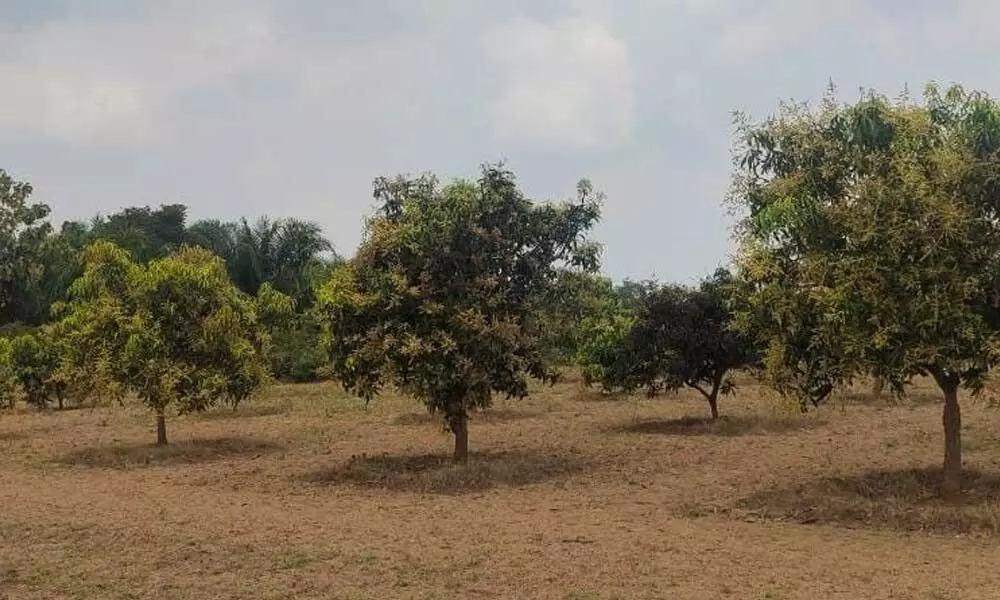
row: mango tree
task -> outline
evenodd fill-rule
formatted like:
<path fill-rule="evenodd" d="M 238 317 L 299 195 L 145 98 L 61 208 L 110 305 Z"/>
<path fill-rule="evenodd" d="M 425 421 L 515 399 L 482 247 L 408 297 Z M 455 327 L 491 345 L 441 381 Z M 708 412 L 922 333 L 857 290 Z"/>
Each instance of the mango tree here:
<path fill-rule="evenodd" d="M 869 91 L 855 104 L 841 104 L 828 97 L 818 109 L 785 104 L 778 115 L 759 123 L 742 122 L 733 200 L 744 209 L 743 275 L 767 294 L 776 290 L 766 282 L 784 280 L 781 290 L 811 302 L 818 309 L 802 354 L 813 348 L 828 349 L 827 358 L 843 376 L 877 374 L 899 394 L 911 376 L 930 375 L 942 390 L 945 443 L 942 494 L 957 494 L 961 485 L 961 422 L 958 392 L 960 385 L 979 391 L 986 373 L 1000 358 L 998 283 L 1000 248 L 1000 106 L 987 96 L 953 87 L 942 94 L 932 84 L 920 103 L 905 97 L 892 100 Z"/>
<path fill-rule="evenodd" d="M 377 178 L 374 188 L 379 207 L 355 256 L 320 289 L 317 310 L 325 328 L 332 370 L 348 389 L 369 400 L 389 383 L 421 400 L 431 412 L 441 412 L 455 439 L 454 460 L 465 461 L 468 455 L 468 419 L 471 411 L 489 406 L 495 393 L 521 398 L 528 393 L 528 377 L 551 381 L 556 374 L 546 359 L 549 294 L 565 269 L 593 271 L 598 267 L 599 248 L 584 236 L 599 218 L 599 199 L 586 181 L 579 183 L 577 201 L 559 204 L 537 203 L 523 196 L 512 173 L 499 166 L 485 166 L 477 182 L 457 181 L 441 186 L 433 176 Z"/>
<path fill-rule="evenodd" d="M 19 385 L 27 403 L 41 410 L 49 406 L 50 402 L 56 401 L 59 409 L 63 409 L 68 387 L 59 370 L 61 359 L 58 340 L 51 335 L 51 330 L 44 327 L 33 333 L 23 334 L 11 339 L 8 354 L 8 363 L 14 382 Z"/>
<path fill-rule="evenodd" d="M 721 269 L 694 289 L 683 286 L 644 284 L 633 297 L 634 316 L 626 318 L 615 312 L 592 328 L 594 333 L 590 356 L 584 359 L 585 373 L 608 389 L 619 389 L 629 392 L 643 387 L 651 396 L 662 390 L 677 390 L 688 386 L 703 395 L 708 403 L 712 419 L 719 418 L 718 397 L 733 390 L 730 371 L 753 364 L 756 356 L 750 338 L 732 328 L 732 316 L 727 298 L 734 283 L 728 271 Z"/>
<path fill-rule="evenodd" d="M 259 322 L 254 300 L 237 290 L 230 281 L 223 261 L 205 249 L 183 247 L 171 256 L 152 260 L 147 267 L 133 261 L 127 252 L 107 241 L 97 241 L 83 252 L 83 275 L 71 285 L 69 302 L 61 308 L 63 333 L 74 346 L 93 350 L 93 354 L 75 354 L 70 361 L 79 377 L 99 376 L 122 392 L 131 391 L 156 413 L 156 445 L 167 444 L 165 416 L 167 407 L 176 405 L 180 413 L 205 409 L 221 399 L 236 401 L 246 397 L 268 381 L 266 359 L 268 336 Z"/>

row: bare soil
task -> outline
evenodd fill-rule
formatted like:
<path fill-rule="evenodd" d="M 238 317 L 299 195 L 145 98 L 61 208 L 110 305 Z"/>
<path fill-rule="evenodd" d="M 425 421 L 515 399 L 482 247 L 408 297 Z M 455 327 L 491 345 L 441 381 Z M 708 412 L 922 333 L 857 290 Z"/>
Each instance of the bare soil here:
<path fill-rule="evenodd" d="M 502 402 L 470 423 L 472 455 L 468 466 L 450 463 L 451 439 L 440 422 L 407 398 L 386 397 L 367 407 L 330 384 L 275 387 L 266 397 L 239 407 L 168 419 L 169 447 L 155 448 L 153 415 L 139 406 L 0 414 L 0 599 L 422 599 L 551 598 L 563 600 L 669 599 L 1000 599 L 1000 414 L 992 397 L 962 398 L 967 475 L 965 500 L 946 505 L 934 495 L 942 449 L 940 402 L 932 387 L 921 387 L 905 401 L 870 398 L 860 385 L 806 416 L 749 382 L 719 402 L 724 419 L 710 423 L 707 404 L 694 392 L 656 398 L 603 396 L 572 381 L 537 390 L 525 401 Z"/>

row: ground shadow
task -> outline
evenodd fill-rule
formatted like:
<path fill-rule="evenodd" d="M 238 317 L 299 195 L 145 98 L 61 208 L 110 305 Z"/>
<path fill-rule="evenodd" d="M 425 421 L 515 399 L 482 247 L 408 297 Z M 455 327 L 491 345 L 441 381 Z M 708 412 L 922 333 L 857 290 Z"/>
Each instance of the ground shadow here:
<path fill-rule="evenodd" d="M 943 533 L 979 533 L 993 536 L 1000 535 L 1000 476 L 966 470 L 963 483 L 963 495 L 959 500 L 946 502 L 940 498 L 941 469 L 933 468 L 883 471 L 872 471 L 855 476 L 828 477 L 792 486 L 761 491 L 738 502 L 736 509 L 756 517 L 783 521 Z"/>
<path fill-rule="evenodd" d="M 281 445 L 266 440 L 228 437 L 219 438 L 184 440 L 171 443 L 165 446 L 155 446 L 150 444 L 132 445 L 117 445 L 87 448 L 73 452 L 57 460 L 63 464 L 99 468 L 125 469 L 138 467 L 211 462 L 237 456 L 255 456 L 282 449 Z"/>
<path fill-rule="evenodd" d="M 587 464 L 578 458 L 514 452 L 472 453 L 467 464 L 455 464 L 449 456 L 435 455 L 398 456 L 394 455 L 356 456 L 336 467 L 311 473 L 305 476 L 307 482 L 322 485 L 350 485 L 355 487 L 385 489 L 393 491 L 444 494 L 460 494 L 478 492 L 497 487 L 519 487 L 567 477 L 583 471 Z"/>
<path fill-rule="evenodd" d="M 509 408 L 493 408 L 472 413 L 469 418 L 470 423 L 481 423 L 485 424 L 510 422 L 534 417 L 536 414 L 526 411 Z M 406 426 L 431 424 L 443 426 L 443 417 L 439 414 L 432 414 L 426 411 L 406 413 L 398 414 L 391 422 L 395 425 Z"/>
<path fill-rule="evenodd" d="M 892 408 L 893 407 L 920 406 L 940 404 L 942 400 L 942 395 L 924 391 L 910 391 L 902 397 L 897 397 L 888 390 L 884 391 L 882 395 L 876 396 L 870 391 L 846 390 L 835 394 L 827 403 L 832 406 L 844 405 L 855 406 L 866 406 Z"/>
<path fill-rule="evenodd" d="M 279 404 L 240 404 L 235 410 L 230 407 L 217 407 L 210 410 L 192 415 L 199 420 L 208 420 L 206 421 L 235 419 L 242 418 L 274 416 L 289 413 L 292 407 L 290 402 Z"/>
<path fill-rule="evenodd" d="M 732 437 L 744 435 L 784 433 L 812 428 L 822 423 L 814 417 L 800 416 L 786 417 L 748 416 L 722 416 L 716 420 L 705 417 L 684 417 L 675 419 L 634 421 L 613 427 L 612 431 L 619 433 L 688 436 L 715 436 Z"/>
<path fill-rule="evenodd" d="M 573 399 L 578 402 L 593 403 L 619 403 L 637 398 L 634 394 L 621 391 L 607 391 L 597 388 L 587 387 L 581 385 L 579 391 L 576 392 Z"/>
<path fill-rule="evenodd" d="M 27 433 L 20 431 L 0 431 L 0 442 L 8 442 L 21 440 L 27 438 Z"/>

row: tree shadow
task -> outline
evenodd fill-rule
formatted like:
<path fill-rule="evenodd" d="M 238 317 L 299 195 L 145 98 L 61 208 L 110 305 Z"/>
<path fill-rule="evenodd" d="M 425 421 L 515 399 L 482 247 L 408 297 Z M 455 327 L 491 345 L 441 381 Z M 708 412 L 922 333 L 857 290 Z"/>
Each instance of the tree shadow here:
<path fill-rule="evenodd" d="M 684 417 L 673 419 L 630 422 L 613 427 L 612 431 L 618 433 L 654 435 L 697 436 L 709 436 L 732 437 L 747 435 L 783 433 L 809 429 L 823 423 L 813 416 L 785 417 L 749 416 L 722 416 L 716 420 L 705 417 Z"/>
<path fill-rule="evenodd" d="M 835 394 L 827 403 L 831 405 L 868 406 L 891 408 L 893 407 L 920 406 L 939 404 L 943 401 L 941 395 L 926 391 L 910 391 L 902 397 L 897 397 L 886 389 L 881 396 L 874 395 L 871 391 L 845 390 Z"/>
<path fill-rule="evenodd" d="M 87 448 L 70 453 L 57 460 L 62 464 L 95 468 L 126 469 L 153 466 L 166 466 L 180 464 L 194 464 L 223 460 L 230 457 L 251 455 L 256 457 L 266 453 L 282 449 L 282 445 L 267 440 L 226 437 L 217 438 L 184 440 L 171 443 L 165 446 L 143 445 L 117 445 Z"/>
<path fill-rule="evenodd" d="M 509 408 L 491 408 L 470 414 L 469 419 L 470 423 L 494 424 L 511 422 L 536 416 L 535 414 L 527 411 Z M 431 414 L 425 410 L 420 412 L 404 413 L 398 415 L 391 420 L 394 425 L 405 426 L 434 424 L 443 426 L 444 421 L 440 414 Z"/>
<path fill-rule="evenodd" d="M 291 402 L 285 402 L 280 404 L 240 404 L 235 410 L 230 407 L 225 407 L 221 406 L 199 413 L 192 415 L 199 420 L 204 420 L 209 421 L 272 416 L 285 414 L 291 411 Z"/>
<path fill-rule="evenodd" d="M 9 442 L 21 440 L 27 438 L 27 433 L 20 431 L 0 431 L 0 442 Z"/>
<path fill-rule="evenodd" d="M 589 403 L 618 403 L 634 399 L 637 397 L 633 394 L 621 391 L 613 391 L 609 392 L 596 388 L 588 387 L 581 385 L 579 390 L 574 397 L 574 401 Z"/>
<path fill-rule="evenodd" d="M 1000 535 L 1000 476 L 967 470 L 963 477 L 963 496 L 955 501 L 945 501 L 940 498 L 941 468 L 871 471 L 859 475 L 821 478 L 791 486 L 762 491 L 739 501 L 735 507 L 746 514 L 766 519 L 807 524 L 813 523 L 857 527 L 941 533 L 979 533 L 993 536 Z"/>
<path fill-rule="evenodd" d="M 314 472 L 305 476 L 305 481 L 319 485 L 349 485 L 355 487 L 405 492 L 457 495 L 484 491 L 496 487 L 519 487 L 565 478 L 583 471 L 587 466 L 585 461 L 572 457 L 542 455 L 518 452 L 473 452 L 466 464 L 456 464 L 447 456 L 434 454 L 407 456 L 388 455 L 370 456 L 354 456 L 339 466 Z"/>

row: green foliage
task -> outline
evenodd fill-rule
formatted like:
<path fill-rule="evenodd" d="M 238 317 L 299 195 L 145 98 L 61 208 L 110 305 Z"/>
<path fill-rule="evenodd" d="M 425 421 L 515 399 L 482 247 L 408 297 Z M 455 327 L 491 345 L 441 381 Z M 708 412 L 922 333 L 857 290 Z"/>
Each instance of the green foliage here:
<path fill-rule="evenodd" d="M 319 224 L 292 218 L 274 220 L 262 217 L 252 224 L 245 218 L 237 222 L 201 221 L 193 224 L 187 233 L 191 242 L 210 250 L 224 259 L 234 284 L 246 293 L 256 295 L 261 286 L 268 283 L 277 290 L 293 298 L 303 310 L 312 304 L 314 288 L 318 280 L 328 274 L 328 268 L 341 262 L 338 257 L 326 258 L 333 250 L 331 243 L 324 237 Z"/>
<path fill-rule="evenodd" d="M 625 303 L 620 292 L 621 287 L 614 287 L 608 280 L 603 296 L 603 301 L 579 321 L 578 326 L 579 343 L 577 344 L 574 361 L 581 369 L 584 381 L 588 386 L 599 382 L 607 392 L 619 387 L 613 382 L 624 382 L 628 377 L 628 371 L 632 362 L 631 358 L 625 351 L 627 338 L 635 320 L 634 307 Z"/>
<path fill-rule="evenodd" d="M 762 354 L 757 370 L 760 378 L 784 396 L 797 402 L 803 411 L 826 400 L 837 386 L 849 381 L 852 370 L 843 354 L 843 340 L 838 333 L 822 329 L 823 308 L 808 289 L 800 289 L 794 264 L 786 264 L 780 269 L 770 268 L 766 263 L 741 261 L 739 265 L 745 275 L 751 274 L 751 283 L 743 282 L 740 290 L 730 296 L 735 311 L 734 328 L 751 338 Z M 757 253 L 750 258 L 759 261 L 769 254 Z"/>
<path fill-rule="evenodd" d="M 0 337 L 0 406 L 13 409 L 20 394 L 20 389 L 14 376 L 14 368 L 12 362 L 13 343 L 10 338 Z"/>
<path fill-rule="evenodd" d="M 614 301 L 614 291 L 610 279 L 589 272 L 567 269 L 559 271 L 543 302 L 545 317 L 548 321 L 548 326 L 544 327 L 542 344 L 545 348 L 550 362 L 561 365 L 572 363 L 582 347 L 591 343 L 589 335 L 580 324 L 604 312 L 609 303 Z"/>
<path fill-rule="evenodd" d="M 262 324 L 267 328 L 271 339 L 270 349 L 268 357 L 271 375 L 282 381 L 305 382 L 312 382 L 320 379 L 320 372 L 326 363 L 326 354 L 322 348 L 321 328 L 315 316 L 311 311 L 297 312 L 294 300 L 266 283 L 258 289 L 257 300 L 258 310 Z"/>
<path fill-rule="evenodd" d="M 84 250 L 84 273 L 71 287 L 71 300 L 61 309 L 63 334 L 69 346 L 86 350 L 72 352 L 68 361 L 77 377 L 90 381 L 88 388 L 99 389 L 110 383 L 120 392 L 129 389 L 162 417 L 168 405 L 176 405 L 180 412 L 203 410 L 221 399 L 236 404 L 267 382 L 266 358 L 270 341 L 259 319 L 254 301 L 241 293 L 230 282 L 222 260 L 201 248 L 183 247 L 172 256 L 154 260 L 147 267 L 133 262 L 128 253 L 111 243 L 99 241 Z"/>
<path fill-rule="evenodd" d="M 142 264 L 167 256 L 178 249 L 187 242 L 186 218 L 187 207 L 180 204 L 161 205 L 157 210 L 147 206 L 141 207 L 129 207 L 105 217 L 97 216 L 91 222 L 85 238 L 86 243 L 98 240 L 107 240 L 127 251 L 133 259 Z"/>
<path fill-rule="evenodd" d="M 529 377 L 552 381 L 555 374 L 547 360 L 544 329 L 550 321 L 551 292 L 563 270 L 595 271 L 600 250 L 584 237 L 599 217 L 599 203 L 587 182 L 581 182 L 577 202 L 561 204 L 536 204 L 522 195 L 512 174 L 501 167 L 485 166 L 478 182 L 458 181 L 441 187 L 434 177 L 379 179 L 375 181 L 375 197 L 381 204 L 355 257 L 320 289 L 317 308 L 323 323 L 333 371 L 348 389 L 369 400 L 390 382 L 424 402 L 430 411 L 440 411 L 456 438 L 456 459 L 464 460 L 467 450 L 467 417 L 471 410 L 489 406 L 495 392 L 514 398 L 526 396 Z"/>
<path fill-rule="evenodd" d="M 651 396 L 662 390 L 676 390 L 686 386 L 698 390 L 708 400 L 713 418 L 718 416 L 717 395 L 729 393 L 734 386 L 727 376 L 731 370 L 753 364 L 756 359 L 750 338 L 731 328 L 732 317 L 729 299 L 734 283 L 728 271 L 721 269 L 695 289 L 675 285 L 657 286 L 648 283 L 640 286 L 630 285 L 626 296 L 601 318 L 586 324 L 591 339 L 581 357 L 587 383 L 599 382 L 606 390 L 621 389 L 629 392 L 643 387 Z M 635 304 L 634 312 L 624 308 L 625 301 Z"/>
<path fill-rule="evenodd" d="M 0 325 L 12 322 L 30 320 L 33 315 L 31 307 L 23 307 L 22 302 L 33 288 L 47 285 L 47 267 L 53 260 L 47 241 L 52 227 L 46 220 L 51 209 L 45 204 L 29 202 L 34 188 L 28 183 L 15 181 L 7 172 L 0 169 Z"/>
<path fill-rule="evenodd" d="M 984 94 L 951 88 L 943 94 L 932 84 L 920 104 L 905 97 L 893 100 L 868 92 L 854 105 L 839 105 L 829 97 L 818 110 L 786 105 L 780 114 L 759 124 L 743 123 L 733 198 L 745 211 L 742 271 L 756 296 L 748 303 L 759 310 L 774 307 L 769 318 L 749 317 L 745 322 L 769 323 L 772 336 L 768 352 L 771 370 L 806 360 L 833 381 L 862 372 L 884 376 L 900 394 L 910 376 L 931 374 L 943 388 L 946 401 L 946 488 L 957 486 L 960 463 L 959 413 L 955 389 L 961 382 L 977 392 L 986 373 L 999 360 L 997 278 L 1000 269 L 1000 106 Z"/>
<path fill-rule="evenodd" d="M 45 408 L 54 400 L 62 409 L 68 387 L 60 375 L 59 369 L 61 360 L 58 341 L 52 338 L 51 331 L 43 329 L 36 333 L 21 335 L 10 340 L 7 352 L 7 364 L 14 382 L 17 384 L 27 403 L 39 409 Z"/>

